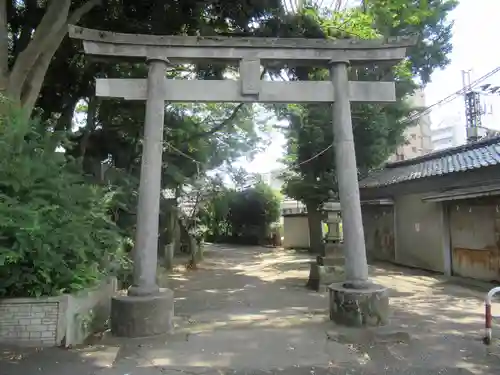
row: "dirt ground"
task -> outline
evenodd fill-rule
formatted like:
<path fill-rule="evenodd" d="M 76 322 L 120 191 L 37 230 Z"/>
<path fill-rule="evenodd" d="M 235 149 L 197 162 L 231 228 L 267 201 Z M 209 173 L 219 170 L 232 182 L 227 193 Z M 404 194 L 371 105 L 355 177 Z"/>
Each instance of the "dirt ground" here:
<path fill-rule="evenodd" d="M 308 275 L 309 256 L 291 251 L 256 247 L 209 246 L 200 270 L 190 271 L 180 268 L 161 280 L 175 291 L 176 328 L 173 335 L 151 339 L 123 340 L 105 336 L 91 345 L 71 350 L 54 348 L 38 349 L 0 348 L 0 375 L 85 375 L 232 374 L 284 374 L 288 375 L 367 374 L 500 374 L 500 347 L 496 341 L 489 349 L 482 344 L 484 290 L 420 271 L 385 265 L 371 265 L 372 280 L 391 288 L 391 325 L 378 330 L 375 338 L 364 330 L 348 329 L 334 325 L 328 318 L 328 296 L 326 292 L 313 292 L 304 288 Z M 500 313 L 500 303 L 493 307 Z M 497 334 L 500 339 L 500 323 Z"/>

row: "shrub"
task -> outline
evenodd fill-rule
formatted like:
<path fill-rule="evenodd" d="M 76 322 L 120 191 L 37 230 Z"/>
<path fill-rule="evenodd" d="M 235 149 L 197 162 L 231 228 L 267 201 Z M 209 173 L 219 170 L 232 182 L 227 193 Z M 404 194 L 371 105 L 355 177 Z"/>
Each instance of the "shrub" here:
<path fill-rule="evenodd" d="M 256 245 L 265 243 L 270 234 L 272 224 L 276 222 L 280 216 L 280 210 L 281 196 L 265 184 L 260 182 L 252 186 L 240 191 L 236 191 L 228 189 L 221 192 L 217 195 L 213 197 L 201 215 L 201 220 L 208 228 L 207 232 L 209 240 L 221 242 L 232 242 Z"/>
<path fill-rule="evenodd" d="M 123 244 L 117 227 L 110 219 L 108 210 L 113 192 L 104 192 L 100 187 L 92 185 L 85 181 L 79 163 L 74 160 L 68 160 L 63 153 L 56 151 L 61 139 L 57 134 L 45 131 L 38 123 L 30 121 L 18 111 L 10 110 L 8 115 L 0 115 L 0 297 L 53 295 L 68 293 L 94 285 L 123 262 Z"/>

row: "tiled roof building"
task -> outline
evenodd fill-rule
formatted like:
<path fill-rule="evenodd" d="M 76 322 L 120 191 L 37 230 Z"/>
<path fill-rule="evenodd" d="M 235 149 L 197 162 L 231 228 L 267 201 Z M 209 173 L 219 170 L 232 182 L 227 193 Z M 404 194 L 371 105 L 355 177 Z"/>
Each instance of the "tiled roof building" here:
<path fill-rule="evenodd" d="M 500 164 L 500 137 L 496 137 L 474 143 L 434 152 L 423 156 L 408 160 L 389 163 L 381 170 L 372 172 L 369 176 L 360 182 L 360 188 L 366 188 L 384 186 L 395 184 L 406 181 L 472 170 L 484 167 Z"/>
<path fill-rule="evenodd" d="M 500 282 L 500 136 L 436 152 L 412 159 L 388 164 L 383 169 L 373 172 L 360 182 L 360 194 L 362 202 L 363 222 L 367 253 L 369 257 L 439 272 L 449 275 L 462 276 L 487 281 Z"/>

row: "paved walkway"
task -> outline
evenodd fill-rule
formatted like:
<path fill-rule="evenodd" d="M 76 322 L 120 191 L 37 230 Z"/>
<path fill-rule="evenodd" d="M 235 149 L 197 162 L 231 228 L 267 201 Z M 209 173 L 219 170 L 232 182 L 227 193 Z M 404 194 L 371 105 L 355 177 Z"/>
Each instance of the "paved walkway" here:
<path fill-rule="evenodd" d="M 500 347 L 494 346 L 489 350 L 480 342 L 483 319 L 482 292 L 457 285 L 435 276 L 392 266 L 375 266 L 370 268 L 374 280 L 391 288 L 391 303 L 393 314 L 390 326 L 382 332 L 402 332 L 383 340 L 372 340 L 362 331 L 337 327 L 327 319 L 328 294 L 308 291 L 304 287 L 308 275 L 307 256 L 288 251 L 254 247 L 212 246 L 200 270 L 190 271 L 179 269 L 165 280 L 175 292 L 176 328 L 174 335 L 152 339 L 120 340 L 105 336 L 89 346 L 71 350 L 51 348 L 41 350 L 29 349 L 0 348 L 0 375 L 87 375 L 236 374 L 324 375 L 329 374 L 500 374 Z"/>

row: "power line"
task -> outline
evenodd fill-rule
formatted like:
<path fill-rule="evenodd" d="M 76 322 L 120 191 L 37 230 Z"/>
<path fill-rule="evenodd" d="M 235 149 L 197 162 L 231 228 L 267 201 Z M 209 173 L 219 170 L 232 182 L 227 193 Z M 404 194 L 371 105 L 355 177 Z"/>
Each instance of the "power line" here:
<path fill-rule="evenodd" d="M 175 147 L 171 144 L 169 142 L 165 142 L 166 145 L 179 154 L 192 161 L 195 163 L 197 172 L 197 178 L 199 177 L 200 173 L 200 168 L 202 164 L 202 163 L 193 158 L 182 151 Z"/>
<path fill-rule="evenodd" d="M 201 165 L 202 163 L 196 160 L 182 151 L 177 148 L 170 143 L 169 142 L 165 142 L 166 145 L 174 151 L 180 155 L 185 157 L 185 158 L 189 159 L 198 165 Z"/>
<path fill-rule="evenodd" d="M 428 106 L 421 112 L 416 115 L 409 118 L 402 124 L 406 124 L 416 120 L 431 112 L 434 107 L 446 104 L 452 101 L 461 95 L 469 89 L 473 88 L 479 84 L 493 75 L 500 71 L 500 66 L 499 66 L 474 81 L 467 87 L 458 90 L 452 93 L 438 101 Z M 333 147 L 333 143 L 328 146 L 319 152 L 315 154 L 311 157 L 303 161 L 292 166 L 286 167 L 279 170 L 278 169 L 279 173 L 282 173 L 293 168 L 296 168 L 308 163 L 322 155 L 326 152 Z M 171 143 L 166 142 L 167 146 L 179 154 L 187 158 L 197 164 L 197 168 L 203 164 L 175 147 Z"/>
<path fill-rule="evenodd" d="M 333 143 L 321 151 L 311 157 L 310 158 L 295 165 L 294 166 L 294 167 L 298 167 L 311 161 L 315 159 L 323 154 L 331 148 L 333 147 Z M 289 169 L 288 167 L 287 169 Z"/>
<path fill-rule="evenodd" d="M 465 92 L 468 88 L 462 88 L 427 107 L 426 107 L 424 111 L 419 113 L 418 115 L 407 120 L 404 124 L 417 120 L 421 117 L 430 112 L 434 107 L 448 103 L 455 99 Z M 280 173 L 282 173 L 289 169 L 298 167 L 311 161 L 315 159 L 320 156 L 333 147 L 333 143 L 321 151 L 309 158 L 295 165 L 279 170 Z M 486 79 L 500 71 L 500 67 L 497 67 L 471 83 L 470 88 L 472 88 L 476 86 Z"/>
<path fill-rule="evenodd" d="M 493 75 L 500 71 L 500 66 L 499 66 L 474 81 L 467 87 L 462 88 L 453 93 L 452 93 L 440 100 L 427 107 L 422 111 L 406 120 L 403 124 L 406 124 L 413 121 L 417 120 L 427 114 L 431 112 L 432 108 L 446 104 L 454 100 L 464 93 L 468 90 L 476 86 Z"/>

